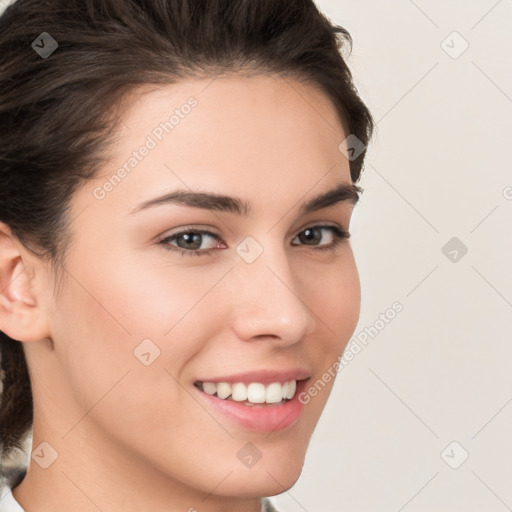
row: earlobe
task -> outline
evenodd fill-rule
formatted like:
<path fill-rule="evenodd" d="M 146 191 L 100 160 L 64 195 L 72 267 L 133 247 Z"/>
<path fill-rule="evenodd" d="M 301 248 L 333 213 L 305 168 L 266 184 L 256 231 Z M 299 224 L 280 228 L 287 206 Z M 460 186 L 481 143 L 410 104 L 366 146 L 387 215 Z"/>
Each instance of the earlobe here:
<path fill-rule="evenodd" d="M 48 324 L 33 289 L 33 270 L 27 266 L 28 255 L 21 250 L 22 245 L 5 223 L 0 222 L 0 330 L 13 339 L 21 341 L 36 341 L 48 337 Z"/>

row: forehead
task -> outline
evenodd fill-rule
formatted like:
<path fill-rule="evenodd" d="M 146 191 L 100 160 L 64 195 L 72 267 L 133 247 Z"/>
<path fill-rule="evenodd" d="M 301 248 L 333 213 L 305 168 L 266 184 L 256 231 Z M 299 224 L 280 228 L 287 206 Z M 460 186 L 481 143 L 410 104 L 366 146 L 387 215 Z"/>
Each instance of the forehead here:
<path fill-rule="evenodd" d="M 244 72 L 231 72 L 220 75 L 191 78 L 168 84 L 145 84 L 132 90 L 124 99 L 119 108 L 118 117 L 121 117 L 124 125 L 142 124 L 145 118 L 149 120 L 156 114 L 158 121 L 162 121 L 162 117 L 167 111 L 162 112 L 160 108 L 178 109 L 191 97 L 195 97 L 201 105 L 201 110 L 205 118 L 216 118 L 221 114 L 226 121 L 240 121 L 244 113 L 240 107 L 257 114 L 259 119 L 269 115 L 277 120 L 282 117 L 285 111 L 288 115 L 297 114 L 298 118 L 317 116 L 333 130 L 343 130 L 333 104 L 327 95 L 315 84 L 310 81 L 287 74 L 259 74 Z"/>
<path fill-rule="evenodd" d="M 339 150 L 339 145 L 346 137 L 334 106 L 326 95 L 311 85 L 299 82 L 289 77 L 262 75 L 251 76 L 232 75 L 192 80 L 163 86 L 149 86 L 133 93 L 125 100 L 117 113 L 121 122 L 111 159 L 91 186 L 98 186 L 110 181 L 106 203 L 133 206 L 146 196 L 176 187 L 234 194 L 242 197 L 257 196 L 277 200 L 287 197 L 301 197 L 314 187 L 316 193 L 342 181 L 350 182 L 349 162 Z"/>

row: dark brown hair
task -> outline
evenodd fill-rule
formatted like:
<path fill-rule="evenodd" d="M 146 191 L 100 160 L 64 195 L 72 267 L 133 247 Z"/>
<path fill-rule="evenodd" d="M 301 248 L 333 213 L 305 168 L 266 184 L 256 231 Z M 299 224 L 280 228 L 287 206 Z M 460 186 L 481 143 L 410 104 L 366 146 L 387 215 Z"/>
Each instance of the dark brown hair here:
<path fill-rule="evenodd" d="M 352 38 L 346 29 L 332 24 L 318 9 L 312 0 L 47 0 L 16 0 L 0 18 L 0 220 L 8 225 L 20 242 L 38 256 L 50 260 L 53 268 L 61 268 L 69 239 L 69 207 L 73 194 L 85 181 L 94 177 L 115 140 L 117 121 L 114 108 L 139 87 L 149 84 L 171 84 L 190 77 L 208 77 L 230 72 L 277 73 L 311 83 L 324 92 L 332 102 L 347 133 L 354 135 L 367 147 L 375 126 L 371 114 L 359 96 L 342 53 L 348 45 L 352 51 Z M 1 455 L 7 455 L 14 447 L 21 448 L 21 440 L 32 426 L 33 410 L 30 378 L 21 344 L 0 332 L 1 362 L 4 374 L 0 429 Z M 32 45 L 47 32 L 59 45 L 52 54 L 43 58 Z M 349 162 L 352 182 L 359 181 L 365 155 L 365 151 Z"/>

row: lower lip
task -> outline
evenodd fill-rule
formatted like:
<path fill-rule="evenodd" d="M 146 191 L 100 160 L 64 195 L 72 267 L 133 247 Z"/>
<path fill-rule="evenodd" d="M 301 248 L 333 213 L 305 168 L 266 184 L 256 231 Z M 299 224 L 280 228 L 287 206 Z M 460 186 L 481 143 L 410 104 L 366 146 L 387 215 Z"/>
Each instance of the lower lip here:
<path fill-rule="evenodd" d="M 194 386 L 202 401 L 210 407 L 228 417 L 231 421 L 244 428 L 264 432 L 271 432 L 281 430 L 287 428 L 296 423 L 302 411 L 303 405 L 298 399 L 299 395 L 306 385 L 307 380 L 302 380 L 297 383 L 297 389 L 292 399 L 280 405 L 264 404 L 255 404 L 251 406 L 244 405 L 243 403 L 231 400 L 224 400 L 208 394 Z"/>

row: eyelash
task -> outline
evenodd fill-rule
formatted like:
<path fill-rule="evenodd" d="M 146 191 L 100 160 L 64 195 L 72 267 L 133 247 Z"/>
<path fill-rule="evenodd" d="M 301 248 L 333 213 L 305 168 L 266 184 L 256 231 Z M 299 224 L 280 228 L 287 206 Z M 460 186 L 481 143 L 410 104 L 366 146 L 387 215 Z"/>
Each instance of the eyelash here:
<path fill-rule="evenodd" d="M 220 237 L 214 233 L 206 230 L 196 229 L 191 229 L 189 228 L 176 233 L 163 239 L 159 242 L 166 250 L 174 252 L 179 252 L 183 255 L 194 256 L 210 255 L 213 249 L 193 250 L 171 247 L 169 243 L 172 240 L 184 234 L 198 234 L 210 236 L 218 241 L 221 241 Z M 309 249 L 315 251 L 335 250 L 335 248 L 351 237 L 350 233 L 335 226 L 325 225 L 314 225 L 303 229 L 299 234 L 310 229 L 326 229 L 331 231 L 334 236 L 334 240 L 331 244 L 318 246 L 316 247 L 313 246 Z"/>

